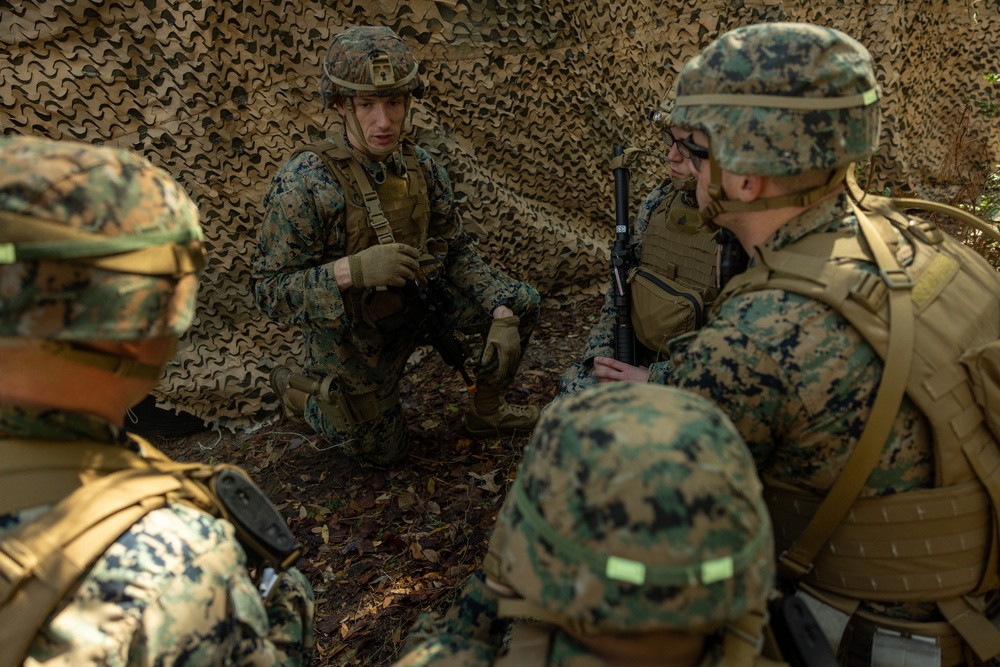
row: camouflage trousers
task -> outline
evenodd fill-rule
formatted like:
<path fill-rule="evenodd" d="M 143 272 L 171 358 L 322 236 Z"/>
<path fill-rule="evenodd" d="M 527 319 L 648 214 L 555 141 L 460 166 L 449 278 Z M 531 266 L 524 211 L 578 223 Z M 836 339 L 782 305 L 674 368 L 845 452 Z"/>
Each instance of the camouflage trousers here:
<path fill-rule="evenodd" d="M 327 407 L 313 395 L 307 400 L 305 420 L 333 446 L 366 463 L 382 467 L 398 465 L 407 457 L 409 447 L 406 423 L 397 395 L 399 383 L 404 374 L 407 360 L 416 348 L 427 341 L 406 327 L 392 334 L 382 335 L 373 327 L 358 323 L 354 327 L 314 329 L 306 334 L 306 373 L 315 378 L 331 377 L 350 403 L 362 397 L 370 404 L 379 406 L 376 416 L 354 423 L 351 429 L 340 428 L 331 421 Z M 536 289 L 525 283 L 505 278 L 506 286 L 504 293 L 510 295 L 510 308 L 518 318 L 522 356 L 538 320 L 540 299 Z M 492 321 L 492 314 L 453 289 L 455 309 L 447 318 L 456 331 L 469 336 L 480 336 L 484 342 Z M 473 364 L 478 386 L 503 389 L 511 384 L 517 367 L 509 370 L 506 377 L 499 377 L 496 356 L 486 365 Z M 482 347 L 478 347 L 471 356 L 474 362 L 479 362 Z"/>

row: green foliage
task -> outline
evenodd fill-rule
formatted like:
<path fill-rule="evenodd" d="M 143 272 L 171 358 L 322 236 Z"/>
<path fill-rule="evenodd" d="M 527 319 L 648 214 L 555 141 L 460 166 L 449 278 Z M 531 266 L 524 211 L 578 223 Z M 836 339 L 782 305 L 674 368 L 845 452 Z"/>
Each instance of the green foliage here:
<path fill-rule="evenodd" d="M 976 213 L 981 217 L 989 221 L 995 220 L 1000 214 L 1000 165 L 994 165 L 992 170 L 987 179 L 987 182 L 978 204 Z"/>
<path fill-rule="evenodd" d="M 981 115 L 987 119 L 991 119 L 1000 115 L 1000 106 L 991 99 L 984 99 L 966 98 L 965 101 L 971 104 L 978 109 Z M 982 76 L 989 83 L 994 84 L 1000 81 L 1000 73 L 987 73 Z"/>

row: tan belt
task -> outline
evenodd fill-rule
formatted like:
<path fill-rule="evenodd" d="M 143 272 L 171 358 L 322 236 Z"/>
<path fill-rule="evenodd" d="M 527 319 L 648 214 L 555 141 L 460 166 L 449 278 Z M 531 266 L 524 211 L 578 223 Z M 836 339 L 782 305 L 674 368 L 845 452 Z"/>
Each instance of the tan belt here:
<path fill-rule="evenodd" d="M 887 602 L 930 601 L 968 594 L 978 589 L 992 536 L 989 518 L 991 513 L 990 500 L 979 481 L 971 480 L 948 487 L 910 491 L 883 497 L 857 500 L 848 515 L 816 558 L 813 569 L 800 580 L 830 592 L 852 598 Z M 780 554 L 801 532 L 822 500 L 767 477 L 764 494 L 775 526 L 776 549 Z"/>

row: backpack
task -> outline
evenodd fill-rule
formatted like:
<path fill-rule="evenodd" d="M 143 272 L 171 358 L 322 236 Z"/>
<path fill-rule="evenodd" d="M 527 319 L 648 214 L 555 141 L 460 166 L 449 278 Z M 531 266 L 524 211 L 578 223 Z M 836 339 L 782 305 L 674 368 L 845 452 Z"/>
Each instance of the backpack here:
<path fill-rule="evenodd" d="M 812 234 L 777 252 L 758 246 L 753 266 L 729 283 L 718 301 L 757 290 L 782 289 L 825 303 L 842 315 L 883 359 L 884 369 L 870 418 L 848 463 L 826 496 L 821 499 L 765 477 L 765 495 L 776 525 L 791 526 L 794 542 L 778 540 L 779 576 L 797 581 L 800 588 L 849 615 L 857 612 L 859 601 L 934 601 L 947 623 L 947 634 L 957 633 L 983 662 L 1000 654 L 1000 632 L 985 616 L 986 594 L 1000 591 L 1000 523 L 1000 418 L 995 409 L 1000 401 L 1000 277 L 982 256 L 926 221 L 902 213 L 913 208 L 946 214 L 972 224 L 998 239 L 997 232 L 962 210 L 922 200 L 896 200 L 863 194 L 849 175 L 847 192 L 862 234 Z M 932 427 L 935 455 L 935 487 L 858 500 L 858 495 L 878 460 L 905 393 L 913 401 Z M 899 232 L 913 247 L 913 261 L 904 269 L 892 250 Z M 923 634 L 923 624 L 903 624 L 893 630 Z M 859 269 L 861 263 L 875 263 L 878 273 Z"/>
<path fill-rule="evenodd" d="M 135 454 L 119 446 L 87 441 L 55 441 L 40 439 L 0 439 L 0 477 L 4 491 L 0 496 L 0 516 L 19 509 L 54 503 L 54 507 L 38 519 L 22 525 L 0 540 L 0 623 L 6 638 L 0 645 L 0 665 L 19 665 L 41 626 L 63 598 L 76 587 L 93 564 L 126 531 L 148 513 L 179 501 L 231 522 L 258 576 L 269 566 L 280 573 L 297 559 L 300 549 L 282 516 L 242 470 L 230 465 L 187 464 L 171 461 L 145 440 L 132 436 L 141 453 Z"/>

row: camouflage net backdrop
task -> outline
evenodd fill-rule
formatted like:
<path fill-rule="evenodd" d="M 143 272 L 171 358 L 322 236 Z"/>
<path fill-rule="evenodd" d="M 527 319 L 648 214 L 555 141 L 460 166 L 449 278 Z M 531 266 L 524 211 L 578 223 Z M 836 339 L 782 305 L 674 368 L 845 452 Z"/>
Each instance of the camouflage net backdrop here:
<path fill-rule="evenodd" d="M 277 418 L 277 402 L 267 385 L 267 372 L 275 362 L 297 366 L 302 351 L 299 332 L 261 317 L 247 283 L 263 196 L 272 175 L 298 146 L 330 133 L 334 118 L 322 111 L 317 91 L 322 55 L 331 35 L 350 24 L 389 25 L 405 38 L 419 61 L 429 89 L 412 114 L 413 135 L 450 170 L 466 224 L 481 237 L 482 255 L 514 276 L 532 282 L 545 297 L 571 298 L 604 290 L 614 225 L 613 181 L 609 165 L 615 143 L 662 149 L 646 115 L 660 103 L 686 59 L 727 29 L 759 21 L 796 20 L 834 26 L 857 38 L 873 52 L 884 91 L 884 129 L 872 183 L 947 201 L 963 187 L 970 163 L 994 162 L 998 141 L 976 101 L 989 102 L 994 89 L 984 74 L 1000 71 L 994 44 L 1000 25 L 998 2 L 885 0 L 863 3 L 815 0 L 623 0 L 617 3 L 585 3 L 568 0 L 528 3 L 517 0 L 268 0 L 264 1 L 84 0 L 0 0 L 0 131 L 86 141 L 134 149 L 175 176 L 198 203 L 206 232 L 209 262 L 202 284 L 196 322 L 155 393 L 159 406 L 193 414 L 217 426 L 251 430 Z M 667 171 L 657 158 L 647 156 L 632 167 L 632 209 Z"/>

